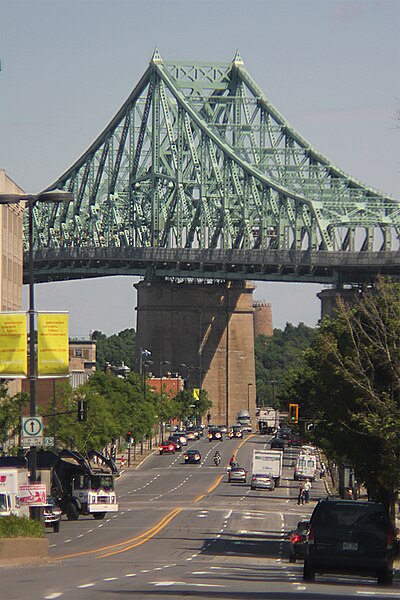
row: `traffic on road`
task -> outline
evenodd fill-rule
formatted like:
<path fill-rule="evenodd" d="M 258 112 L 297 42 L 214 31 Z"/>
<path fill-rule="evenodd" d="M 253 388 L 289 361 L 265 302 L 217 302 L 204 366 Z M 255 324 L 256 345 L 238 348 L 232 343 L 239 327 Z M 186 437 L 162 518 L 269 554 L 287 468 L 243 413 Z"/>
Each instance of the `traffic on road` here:
<path fill-rule="evenodd" d="M 50 528 L 47 533 L 51 559 L 47 565 L 1 568 L 1 596 L 9 600 L 25 598 L 53 600 L 57 598 L 85 600 L 123 598 L 225 598 L 292 598 L 298 595 L 304 598 L 395 598 L 398 594 L 396 573 L 393 588 L 388 585 L 388 571 L 381 572 L 380 586 L 376 576 L 370 573 L 315 573 L 314 567 L 317 557 L 306 549 L 307 531 L 315 506 L 329 495 L 329 482 L 319 476 L 320 464 L 317 452 L 317 476 L 310 483 L 308 503 L 298 503 L 299 480 L 293 477 L 300 458 L 311 451 L 284 443 L 283 449 L 271 449 L 272 435 L 246 432 L 242 438 L 210 438 L 206 429 L 203 435 L 188 440 L 183 452 L 161 451 L 158 447 L 135 469 L 127 469 L 115 482 L 119 509 L 118 513 L 109 513 L 100 523 L 85 515 L 77 521 L 62 519 L 62 526 L 56 536 Z M 348 551 L 343 547 L 341 552 L 356 553 L 355 542 L 347 537 Z M 304 556 L 308 562 L 309 571 L 304 578 Z M 217 450 L 221 459 L 218 465 L 213 461 Z M 263 485 L 262 480 L 270 474 L 269 485 Z M 271 464 L 276 470 L 272 477 Z"/>

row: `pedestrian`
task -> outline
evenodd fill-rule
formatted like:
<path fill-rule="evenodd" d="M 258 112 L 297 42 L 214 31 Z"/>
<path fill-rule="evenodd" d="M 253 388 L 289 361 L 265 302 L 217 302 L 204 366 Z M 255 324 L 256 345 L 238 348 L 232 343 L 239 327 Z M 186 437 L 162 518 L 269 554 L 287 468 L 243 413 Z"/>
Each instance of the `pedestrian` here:
<path fill-rule="evenodd" d="M 311 483 L 309 479 L 306 479 L 306 483 L 304 485 L 304 495 L 305 503 L 308 503 L 310 499 L 310 497 Z"/>
<path fill-rule="evenodd" d="M 303 484 L 301 481 L 299 484 L 298 493 L 298 497 L 297 501 L 298 505 L 303 504 L 304 504 L 304 491 Z"/>
<path fill-rule="evenodd" d="M 125 458 L 123 454 L 120 459 L 120 467 L 123 468 L 124 468 L 125 464 Z"/>

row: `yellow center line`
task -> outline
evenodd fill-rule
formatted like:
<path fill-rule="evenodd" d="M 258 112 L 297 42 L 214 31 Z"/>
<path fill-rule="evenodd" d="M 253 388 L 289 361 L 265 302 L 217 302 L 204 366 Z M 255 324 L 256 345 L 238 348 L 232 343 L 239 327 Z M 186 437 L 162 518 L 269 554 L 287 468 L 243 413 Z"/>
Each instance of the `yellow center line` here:
<path fill-rule="evenodd" d="M 65 559 L 110 550 L 123 546 L 127 546 L 100 556 L 99 558 L 104 558 L 127 551 L 141 545 L 151 539 L 178 515 L 184 509 L 176 507 L 166 515 L 155 525 L 135 538 L 130 539 L 114 544 L 95 549 L 75 553 L 59 557 L 57 559 Z M 219 484 L 223 478 L 222 474 L 208 490 L 206 494 L 201 495 L 192 501 L 193 504 L 196 503 L 214 490 Z M 256 434 L 251 434 L 241 442 L 234 454 L 234 457 L 240 448 L 249 438 L 254 436 Z"/>
<path fill-rule="evenodd" d="M 99 548 L 84 551 L 67 555 L 66 556 L 58 557 L 59 559 L 63 559 L 104 551 L 131 543 L 141 539 L 147 536 L 153 531 L 163 525 L 164 521 L 171 515 L 176 512 L 179 508 L 175 508 L 162 518 L 158 523 L 148 530 L 136 537 L 111 545 L 106 546 Z"/>
<path fill-rule="evenodd" d="M 125 548 L 108 553 L 99 557 L 100 558 L 104 558 L 125 552 L 143 544 L 152 538 L 160 531 L 183 510 L 179 508 L 170 513 L 168 518 L 164 520 L 164 522 L 158 527 L 152 529 L 154 530 L 149 530 L 148 535 L 142 539 L 131 545 Z"/>

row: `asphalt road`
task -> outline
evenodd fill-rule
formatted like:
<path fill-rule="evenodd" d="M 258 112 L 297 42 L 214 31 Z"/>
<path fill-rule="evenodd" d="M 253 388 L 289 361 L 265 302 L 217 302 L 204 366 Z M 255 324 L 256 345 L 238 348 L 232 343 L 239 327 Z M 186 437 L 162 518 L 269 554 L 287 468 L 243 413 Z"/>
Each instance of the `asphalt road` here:
<path fill-rule="evenodd" d="M 258 599 L 285 600 L 300 596 L 308 599 L 399 598 L 398 578 L 392 588 L 379 588 L 373 579 L 338 576 L 317 576 L 315 584 L 302 582 L 302 563 L 288 563 L 288 532 L 311 514 L 315 501 L 326 494 L 324 483 L 320 479 L 313 485 L 310 504 L 297 506 L 297 483 L 293 479 L 293 462 L 298 451 L 287 449 L 284 456 L 284 475 L 280 486 L 272 492 L 250 490 L 249 484 L 231 484 L 227 483 L 226 466 L 235 450 L 240 464 L 249 470 L 253 448 L 269 447 L 267 436 L 254 435 L 242 440 L 209 443 L 205 438 L 189 445 L 200 450 L 202 457 L 201 465 L 184 465 L 181 453 L 173 455 L 152 455 L 136 470 L 127 470 L 116 483 L 120 509 L 117 514 L 110 514 L 102 521 L 96 521 L 91 517 L 82 517 L 76 522 L 63 520 L 60 533 L 49 532 L 51 561 L 47 565 L 4 567 L 0 570 L 0 600 L 28 600 L 44 599 L 83 600 L 195 598 L 202 599 Z M 213 456 L 217 446 L 222 456 L 222 463 L 218 468 L 213 465 Z"/>

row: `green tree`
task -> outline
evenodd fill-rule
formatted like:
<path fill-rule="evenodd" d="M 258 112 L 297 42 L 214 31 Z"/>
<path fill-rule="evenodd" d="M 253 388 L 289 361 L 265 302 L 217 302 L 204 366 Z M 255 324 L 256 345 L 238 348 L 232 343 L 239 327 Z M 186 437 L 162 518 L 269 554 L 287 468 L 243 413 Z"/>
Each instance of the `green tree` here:
<path fill-rule="evenodd" d="M 363 293 L 357 302 L 350 306 L 339 300 L 335 318 L 324 320 L 312 346 L 306 353 L 306 364 L 292 385 L 292 397 L 299 399 L 301 412 L 313 417 L 315 424 L 313 437 L 329 456 L 340 462 L 349 462 L 354 466 L 359 480 L 365 483 L 371 498 L 382 501 L 393 514 L 395 493 L 400 483 L 400 301 L 400 284 L 381 278 L 372 288 Z"/>
<path fill-rule="evenodd" d="M 11 397 L 7 395 L 7 383 L 1 380 L 0 385 L 0 444 L 2 445 L 10 439 L 18 435 L 21 429 L 21 419 L 23 407 L 27 405 L 29 400 L 28 395 L 21 393 Z"/>
<path fill-rule="evenodd" d="M 96 361 L 99 369 L 103 370 L 108 362 L 114 366 L 120 366 L 124 364 L 134 371 L 136 333 L 134 329 L 130 328 L 108 337 L 100 331 L 93 331 L 92 338 L 96 343 Z"/>
<path fill-rule="evenodd" d="M 272 337 L 261 335 L 257 336 L 255 344 L 256 382 L 258 401 L 259 406 L 274 405 L 274 396 L 276 407 L 281 407 L 287 409 L 287 404 L 281 401 L 281 392 L 287 382 L 292 376 L 292 371 L 297 369 L 302 363 L 304 350 L 310 346 L 315 334 L 315 330 L 301 323 L 296 327 L 287 322 L 285 330 L 275 329 Z"/>

